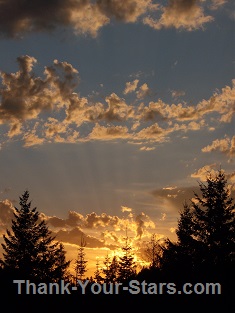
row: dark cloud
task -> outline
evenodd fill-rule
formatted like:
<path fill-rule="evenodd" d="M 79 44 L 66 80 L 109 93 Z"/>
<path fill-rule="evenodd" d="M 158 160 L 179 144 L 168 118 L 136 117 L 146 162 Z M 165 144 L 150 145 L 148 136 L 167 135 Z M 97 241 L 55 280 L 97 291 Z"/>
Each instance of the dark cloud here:
<path fill-rule="evenodd" d="M 190 204 L 192 199 L 195 197 L 195 194 L 201 196 L 201 191 L 199 186 L 200 178 L 198 180 L 198 185 L 187 187 L 168 187 L 154 190 L 150 193 L 157 199 L 167 200 L 178 212 L 183 209 L 184 204 L 186 203 Z M 232 198 L 234 198 L 235 194 L 235 190 L 233 190 L 231 194 Z"/>
<path fill-rule="evenodd" d="M 7 121 L 19 121 L 36 118 L 43 110 L 49 110 L 57 106 L 61 106 L 66 103 L 67 99 L 72 93 L 79 80 L 77 71 L 68 62 L 59 62 L 58 60 L 54 60 L 54 64 L 51 66 L 45 67 L 44 78 L 36 77 L 32 70 L 37 60 L 33 57 L 27 55 L 16 58 L 20 69 L 15 73 L 9 73 L 1 72 L 0 76 L 2 79 L 2 85 L 0 89 L 0 95 L 1 99 L 0 106 L 0 123 L 3 123 Z M 15 124 L 13 129 L 17 129 L 17 125 Z"/>
<path fill-rule="evenodd" d="M 69 211 L 67 219 L 63 219 L 53 216 L 55 217 L 45 217 L 48 223 L 52 225 L 54 227 L 69 227 L 67 226 L 74 227 L 93 228 L 110 226 L 113 227 L 118 226 L 120 222 L 120 219 L 116 216 L 112 216 L 105 213 L 103 213 L 99 215 L 94 212 L 87 214 L 84 216 L 81 214 L 77 212 L 73 211 Z"/>
<path fill-rule="evenodd" d="M 127 23 L 133 23 L 142 19 L 144 23 L 155 29 L 159 29 L 163 27 L 168 27 L 183 28 L 189 30 L 196 29 L 213 20 L 212 16 L 205 16 L 203 7 L 205 2 L 211 4 L 211 8 L 215 10 L 222 6 L 227 1 L 223 0 L 204 1 L 200 0 L 171 0 L 162 5 L 162 1 L 157 1 L 160 3 L 155 3 L 151 0 L 65 0 L 0 0 L 0 35 L 10 37 L 20 37 L 26 33 L 35 32 L 52 31 L 59 27 L 71 27 L 76 34 L 88 34 L 95 37 L 100 29 L 109 23 L 111 18 Z M 156 11 L 161 12 L 160 18 L 155 19 L 152 17 Z"/>
<path fill-rule="evenodd" d="M 71 14 L 73 10 L 82 10 L 89 1 L 85 0 L 75 1 L 77 0 L 33 0 L 35 1 L 27 0 L 2 0 L 0 3 L 0 29 L 2 34 L 9 36 L 17 36 L 23 33 L 31 31 L 38 31 L 49 30 L 53 29 L 58 26 L 69 26 L 72 22 L 71 18 Z"/>
<path fill-rule="evenodd" d="M 118 247 L 115 245 L 109 245 L 105 244 L 104 240 L 102 240 L 98 239 L 93 236 L 89 235 L 86 235 L 79 227 L 75 227 L 70 230 L 60 230 L 53 234 L 56 236 L 56 240 L 61 241 L 65 243 L 75 244 L 79 246 L 81 242 L 81 238 L 83 238 L 85 242 L 87 248 L 98 248 L 107 247 L 110 249 L 115 249 Z"/>
<path fill-rule="evenodd" d="M 161 189 L 157 189 L 152 191 L 151 194 L 158 199 L 161 199 L 169 201 L 177 210 L 178 211 L 182 209 L 185 202 L 190 203 L 190 201 L 194 196 L 194 192 L 200 194 L 200 190 L 198 186 L 194 186 L 190 187 L 181 187 L 183 188 L 173 187 L 175 188 L 168 187 Z"/>
<path fill-rule="evenodd" d="M 139 16 L 145 13 L 151 3 L 151 0 L 102 0 L 95 1 L 89 0 L 31 0 L 2 0 L 0 3 L 0 33 L 5 36 L 18 37 L 28 32 L 51 31 L 58 27 L 72 27 L 76 33 L 87 33 L 93 36 L 97 35 L 98 30 L 109 22 L 111 17 L 126 22 L 135 22 Z"/>
<path fill-rule="evenodd" d="M 103 242 L 100 240 L 94 237 L 85 235 L 83 231 L 80 228 L 76 227 L 71 230 L 60 230 L 56 233 L 56 239 L 60 241 L 78 245 L 81 243 L 81 239 L 82 237 L 85 241 L 86 242 L 86 246 L 92 248 L 100 248 L 104 246 Z"/>
<path fill-rule="evenodd" d="M 145 216 L 142 212 L 142 214 L 137 215 L 135 220 L 136 220 L 137 229 L 136 230 L 137 236 L 140 240 L 142 236 L 144 231 L 144 223 L 145 225 L 143 218 Z"/>

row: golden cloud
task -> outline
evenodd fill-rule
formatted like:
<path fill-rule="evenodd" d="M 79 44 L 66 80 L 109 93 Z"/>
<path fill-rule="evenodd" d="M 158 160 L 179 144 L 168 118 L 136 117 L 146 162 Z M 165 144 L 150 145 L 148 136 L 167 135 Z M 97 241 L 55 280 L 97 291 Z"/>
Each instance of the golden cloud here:
<path fill-rule="evenodd" d="M 142 151 L 150 151 L 156 148 L 147 144 L 154 142 L 167 142 L 171 134 L 177 132 L 198 131 L 202 129 L 214 130 L 218 125 L 231 122 L 235 112 L 235 79 L 230 86 L 226 86 L 212 95 L 209 99 L 200 101 L 192 106 L 185 103 L 172 104 L 166 103 L 160 99 L 148 102 L 142 99 L 150 92 L 148 85 L 144 83 L 136 90 L 138 80 L 129 83 L 126 87 L 126 94 L 135 90 L 130 105 L 125 98 L 120 97 L 114 92 L 105 97 L 104 103 L 90 101 L 88 97 L 80 97 L 79 93 L 75 92 L 80 80 L 77 70 L 71 64 L 54 60 L 53 65 L 45 67 L 44 77 L 37 77 L 33 72 L 33 68 L 38 61 L 34 58 L 26 55 L 18 58 L 19 70 L 15 73 L 1 73 L 2 83 L 0 90 L 0 124 L 10 125 L 5 137 L 9 140 L 16 136 L 23 140 L 25 147 L 29 147 L 47 142 L 56 142 L 73 143 L 94 140 L 125 140 L 143 143 Z M 219 150 L 225 153 L 230 157 L 234 155 L 234 139 L 226 138 L 203 148 L 203 152 Z"/>
<path fill-rule="evenodd" d="M 163 28 L 163 27 L 168 28 L 173 27 L 177 29 L 185 29 L 191 31 L 196 29 L 201 28 L 207 23 L 213 21 L 213 17 L 209 15 L 204 15 L 204 10 L 202 6 L 202 1 L 194 0 L 170 0 L 167 6 L 161 8 L 162 13 L 160 19 L 153 19 L 152 17 L 148 17 L 144 18 L 144 23 L 157 30 Z"/>

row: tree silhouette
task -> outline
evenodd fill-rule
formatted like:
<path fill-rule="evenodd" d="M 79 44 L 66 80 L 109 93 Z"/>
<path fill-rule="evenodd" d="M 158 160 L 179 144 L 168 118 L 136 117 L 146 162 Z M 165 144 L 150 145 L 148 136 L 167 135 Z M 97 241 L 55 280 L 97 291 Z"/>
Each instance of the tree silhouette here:
<path fill-rule="evenodd" d="M 132 247 L 129 243 L 129 239 L 126 235 L 125 239 L 125 243 L 123 247 L 122 246 L 123 256 L 119 257 L 118 277 L 118 280 L 122 282 L 124 282 L 126 281 L 136 274 L 136 264 L 134 260 L 133 252 L 132 251 Z"/>
<path fill-rule="evenodd" d="M 162 248 L 159 242 L 160 241 L 156 239 L 156 234 L 152 234 L 150 241 L 146 243 L 145 251 L 145 255 L 150 263 L 149 267 L 152 268 L 157 268 L 159 267 L 162 254 Z"/>
<path fill-rule="evenodd" d="M 194 216 L 194 220 L 192 225 L 194 238 L 205 246 L 205 253 L 203 261 L 207 261 L 211 264 L 218 265 L 223 265 L 231 261 L 232 254 L 235 250 L 235 204 L 233 204 L 233 200 L 230 196 L 230 192 L 228 187 L 224 172 L 220 169 L 214 178 L 210 173 L 207 178 L 207 185 L 200 183 L 200 189 L 202 193 L 201 197 L 195 193 L 195 199 L 192 200 L 192 209 Z"/>
<path fill-rule="evenodd" d="M 104 261 L 104 263 L 105 267 L 102 270 L 102 271 L 104 275 L 104 282 L 108 283 L 112 282 L 116 282 L 117 281 L 119 266 L 119 264 L 116 256 L 113 256 L 112 261 L 111 258 L 107 255 Z"/>
<path fill-rule="evenodd" d="M 97 257 L 96 265 L 96 269 L 94 273 L 94 278 L 95 282 L 100 283 L 104 280 L 103 279 L 101 275 L 101 269 L 100 271 L 99 261 Z"/>
<path fill-rule="evenodd" d="M 207 177 L 206 184 L 199 182 L 201 196 L 194 192 L 194 197 L 191 201 L 191 205 L 185 203 L 178 222 L 178 226 L 176 233 L 178 239 L 176 243 L 166 240 L 163 250 L 163 257 L 160 265 L 167 270 L 178 271 L 182 270 L 183 273 L 200 273 L 201 276 L 211 275 L 211 277 L 228 277 L 234 274 L 234 261 L 233 257 L 235 249 L 235 206 L 231 197 L 224 171 L 220 170 L 213 176 L 210 172 Z"/>
<path fill-rule="evenodd" d="M 86 243 L 83 237 L 81 237 L 81 242 L 79 247 L 78 250 L 77 258 L 75 262 L 75 273 L 76 285 L 78 279 L 81 280 L 84 278 L 84 274 L 86 273 L 87 269 L 87 262 L 85 259 L 85 249 Z"/>
<path fill-rule="evenodd" d="M 65 253 L 63 245 L 56 241 L 54 236 L 53 238 L 44 220 L 40 221 L 39 214 L 36 207 L 31 210 L 31 201 L 29 201 L 29 192 L 26 190 L 20 198 L 20 208 L 19 209 L 15 207 L 14 218 L 12 221 L 12 231 L 7 230 L 3 238 L 5 242 L 2 246 L 5 252 L 3 253 L 4 259 L 1 261 L 4 269 L 10 273 L 14 273 L 21 276 L 24 279 L 28 278 L 33 280 L 48 281 L 55 281 L 63 278 L 70 263 L 70 261 L 65 261 Z"/>

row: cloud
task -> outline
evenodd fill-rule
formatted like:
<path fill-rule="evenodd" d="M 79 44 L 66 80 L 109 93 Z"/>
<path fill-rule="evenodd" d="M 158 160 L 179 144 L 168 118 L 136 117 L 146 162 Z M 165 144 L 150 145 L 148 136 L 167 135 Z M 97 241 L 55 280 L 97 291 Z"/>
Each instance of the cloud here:
<path fill-rule="evenodd" d="M 160 220 L 163 221 L 165 220 L 167 216 L 166 213 L 161 213 L 161 217 Z"/>
<path fill-rule="evenodd" d="M 145 139 L 149 139 L 153 141 L 159 142 L 163 142 L 167 140 L 166 137 L 166 133 L 167 135 L 168 131 L 160 127 L 158 123 L 156 123 L 154 124 L 141 130 L 136 134 L 135 139 L 143 140 Z"/>
<path fill-rule="evenodd" d="M 232 158 L 235 156 L 235 136 L 233 136 L 230 140 L 230 138 L 226 136 L 225 138 L 221 139 L 217 139 L 213 141 L 211 145 L 205 146 L 207 147 L 202 148 L 202 152 L 206 152 L 205 153 L 216 151 L 216 150 L 221 152 Z"/>
<path fill-rule="evenodd" d="M 184 29 L 190 31 L 198 29 L 203 27 L 207 23 L 213 21 L 213 17 L 209 15 L 204 15 L 204 10 L 202 5 L 203 1 L 193 0 L 169 0 L 168 5 L 161 7 L 161 16 L 159 19 L 155 19 L 150 16 L 144 18 L 144 23 L 157 30 L 163 28 L 169 28 L 173 27 L 177 29 Z"/>
<path fill-rule="evenodd" d="M 11 73 L 9 74 L 1 71 L 0 76 L 2 79 L 2 86 L 0 89 L 1 102 L 0 109 L 0 124 L 8 121 L 16 125 L 17 122 L 21 122 L 25 120 L 36 119 L 41 112 L 51 110 L 55 107 L 59 107 L 64 105 L 72 91 L 78 83 L 78 71 L 66 62 L 58 62 L 56 59 L 51 67 L 46 67 L 44 72 L 45 78 L 36 77 L 32 71 L 33 67 L 37 62 L 36 58 L 26 55 L 16 58 L 19 66 L 19 71 L 15 73 Z M 14 130 L 10 132 L 12 136 Z"/>
<path fill-rule="evenodd" d="M 153 5 L 151 0 L 99 0 L 95 1 L 91 0 L 69 0 L 65 1 L 61 0 L 46 1 L 38 0 L 33 1 L 27 0 L 22 1 L 14 0 L 2 0 L 0 3 L 0 32 L 3 36 L 14 37 L 20 37 L 25 34 L 32 32 L 50 32 L 59 27 L 73 29 L 74 33 L 80 35 L 88 35 L 96 37 L 100 29 L 110 23 L 111 18 L 127 23 L 133 23 L 137 21 L 140 16 L 144 14 L 149 10 L 154 10 L 157 5 Z"/>
<path fill-rule="evenodd" d="M 51 138 L 57 135 L 57 134 L 66 133 L 67 131 L 67 125 L 64 123 L 60 123 L 57 119 L 49 117 L 47 122 L 44 125 L 45 130 L 45 134 L 47 138 Z"/>
<path fill-rule="evenodd" d="M 147 84 L 145 83 L 142 85 L 141 85 L 139 89 L 136 93 L 138 99 L 142 99 L 150 95 L 151 91 Z"/>
<path fill-rule="evenodd" d="M 114 93 L 111 94 L 111 95 L 105 98 L 106 101 L 108 105 L 108 109 L 103 113 L 102 118 L 108 121 L 113 121 L 117 120 L 118 121 L 122 121 L 128 118 L 132 113 L 132 107 L 126 104 L 124 99 L 122 99 L 119 97 Z"/>
<path fill-rule="evenodd" d="M 75 34 L 81 35 L 81 34 L 85 35 L 87 34 L 93 36 L 91 37 L 95 37 L 97 36 L 99 31 L 103 26 L 107 25 L 110 21 L 109 17 L 104 14 L 96 4 L 88 3 L 89 2 L 84 0 L 81 2 L 86 3 L 80 10 L 79 6 L 76 10 L 71 10 L 70 15 L 71 19 L 70 20 L 70 25 L 74 28 Z"/>
<path fill-rule="evenodd" d="M 20 135 L 22 132 L 22 124 L 19 122 L 17 121 L 10 124 L 10 129 L 7 134 L 8 137 L 11 138 L 15 136 Z"/>
<path fill-rule="evenodd" d="M 112 17 L 112 16 L 116 18 L 118 20 L 126 22 L 136 22 L 138 18 L 146 12 L 148 8 L 151 8 L 151 0 L 97 0 L 97 4 L 101 11 L 106 15 Z"/>
<path fill-rule="evenodd" d="M 99 248 L 104 247 L 104 242 L 92 236 L 88 235 L 85 234 L 80 228 L 76 227 L 70 230 L 59 230 L 59 231 L 55 233 L 56 237 L 56 240 L 63 241 L 61 242 L 69 243 L 73 244 L 80 245 L 81 239 L 83 237 L 86 243 L 86 247 L 93 248 Z"/>
<path fill-rule="evenodd" d="M 208 165 L 206 165 L 203 167 L 199 169 L 195 172 L 192 174 L 191 175 L 192 178 L 198 178 L 202 181 L 206 181 L 209 173 L 212 173 L 210 174 L 214 175 L 218 169 L 218 167 L 216 163 Z"/>
<path fill-rule="evenodd" d="M 101 233 L 101 236 L 102 240 L 106 241 L 107 239 L 111 239 L 113 241 L 117 243 L 119 242 L 119 237 L 115 234 L 116 233 L 108 230 L 105 230 L 105 231 Z"/>
<path fill-rule="evenodd" d="M 193 106 L 188 105 L 184 103 L 174 104 L 170 104 L 164 103 L 160 98 L 157 102 L 151 101 L 148 106 L 141 105 L 139 108 L 140 114 L 140 118 L 146 119 L 146 115 L 150 119 L 151 117 L 154 118 L 158 116 L 165 120 L 172 120 L 183 121 L 198 120 L 211 113 L 215 112 L 220 115 L 219 122 L 230 123 L 235 113 L 235 78 L 232 82 L 231 86 L 225 86 L 221 91 L 217 91 L 207 100 L 203 100 Z"/>
<path fill-rule="evenodd" d="M 128 132 L 128 128 L 125 126 L 106 126 L 108 127 L 102 126 L 97 123 L 93 129 L 92 130 L 88 137 L 89 140 L 107 140 L 120 139 L 124 139 L 131 138 L 131 136 Z"/>
<path fill-rule="evenodd" d="M 127 82 L 126 85 L 126 86 L 123 92 L 125 94 L 127 94 L 135 91 L 137 87 L 139 81 L 140 80 L 136 79 L 135 80 L 131 82 Z"/>
<path fill-rule="evenodd" d="M 140 148 L 140 151 L 152 151 L 156 149 L 155 147 L 150 147 L 144 146 Z"/>
<path fill-rule="evenodd" d="M 104 240 L 106 244 L 112 244 L 113 240 L 116 244 L 121 240 L 120 233 L 125 232 L 126 228 L 130 231 L 135 233 L 138 238 L 142 236 L 145 230 L 155 228 L 155 224 L 151 218 L 143 212 L 140 214 L 136 215 L 132 213 L 132 209 L 123 205 L 121 208 L 122 212 L 129 212 L 128 216 L 125 218 L 121 218 L 115 215 L 109 215 L 105 213 L 98 214 L 94 212 L 84 215 L 78 212 L 74 211 L 68 211 L 68 218 L 64 219 L 59 218 L 55 216 L 51 217 L 44 214 L 40 215 L 41 219 L 44 219 L 53 230 L 57 237 L 66 242 L 78 244 L 79 243 L 78 238 L 83 234 L 89 234 L 95 238 L 101 238 L 101 242 L 95 244 L 102 244 L 104 247 Z M 70 235 L 72 236 L 70 240 Z"/>
<path fill-rule="evenodd" d="M 15 0 L 2 0 L 0 3 L 0 35 L 7 37 L 18 37 L 20 38 L 26 34 L 33 32 L 51 32 L 56 29 L 64 28 L 73 30 L 76 35 L 87 35 L 96 37 L 101 29 L 110 23 L 112 19 L 125 23 L 135 23 L 140 22 L 153 28 L 158 30 L 164 27 L 166 28 L 173 27 L 177 29 L 184 29 L 189 31 L 204 27 L 205 24 L 213 21 L 213 16 L 205 14 L 204 10 L 205 4 L 213 12 L 223 6 L 227 2 L 224 0 L 213 0 L 209 1 L 199 0 L 169 0 L 166 5 L 155 3 L 151 0 L 73 0 L 55 0 L 51 1 L 39 0 L 32 1 L 28 0 L 21 1 Z M 156 12 L 160 13 L 156 16 Z"/>
<path fill-rule="evenodd" d="M 119 227 L 120 221 L 120 219 L 116 216 L 112 216 L 105 213 L 98 215 L 94 212 L 87 214 L 84 216 L 81 214 L 75 211 L 69 211 L 68 213 L 68 217 L 67 219 L 63 219 L 56 217 L 48 217 L 44 216 L 48 223 L 50 224 L 54 227 L 74 227 L 87 228 L 91 229 L 100 227 L 103 228 L 108 226 L 115 227 Z"/>
<path fill-rule="evenodd" d="M 189 187 L 178 187 L 169 189 L 167 188 L 156 189 L 151 191 L 150 194 L 156 198 L 159 203 L 163 202 L 165 210 L 166 210 L 170 211 L 167 213 L 168 222 L 170 220 L 173 215 L 174 220 L 175 218 L 176 220 L 178 212 L 182 209 L 185 202 L 190 202 L 190 201 L 194 196 L 194 192 L 196 192 L 200 194 L 200 190 L 198 186 L 191 186 Z M 162 214 L 161 213 L 160 219 L 162 218 Z M 167 212 L 162 212 L 165 213 Z"/>
<path fill-rule="evenodd" d="M 213 164 L 203 166 L 205 167 L 200 168 L 195 172 L 192 175 L 191 173 L 191 177 L 200 179 L 200 181 L 206 182 L 208 177 L 208 175 L 212 175 L 212 177 L 215 177 L 220 167 L 215 163 Z M 226 171 L 222 169 L 222 170 L 225 174 L 225 177 L 227 181 L 227 186 L 231 196 L 234 198 L 235 192 L 235 183 L 234 185 L 235 179 L 235 171 L 232 172 Z"/>
<path fill-rule="evenodd" d="M 163 190 L 174 190 L 178 188 L 175 186 L 166 186 L 168 187 L 163 187 Z"/>
<path fill-rule="evenodd" d="M 181 103 L 167 103 L 158 98 L 154 101 L 147 101 L 146 97 L 151 91 L 146 83 L 137 88 L 138 79 L 126 84 L 126 93 L 133 91 L 132 100 L 127 100 L 112 92 L 104 98 L 103 102 L 90 100 L 89 96 L 80 97 L 79 93 L 74 91 L 78 88 L 80 79 L 78 70 L 68 63 L 55 60 L 52 65 L 45 67 L 42 77 L 37 77 L 33 70 L 38 61 L 32 56 L 25 55 L 17 58 L 19 70 L 14 73 L 1 72 L 2 82 L 0 88 L 0 124 L 8 125 L 10 129 L 3 135 L 9 141 L 14 139 L 23 141 L 25 147 L 55 142 L 60 143 L 72 143 L 96 140 L 130 140 L 143 143 L 142 150 L 151 150 L 155 148 L 148 145 L 154 142 L 165 142 L 170 140 L 171 133 L 179 132 L 198 131 L 202 129 L 212 130 L 221 125 L 232 121 L 235 111 L 235 80 L 232 80 L 232 84 L 214 92 L 210 99 L 204 99 L 195 104 L 191 105 L 185 102 Z M 233 138 L 229 144 L 227 138 L 227 155 L 233 155 Z M 203 151 L 213 149 L 208 146 Z M 3 132 L 7 129 L 3 127 Z"/>
<path fill-rule="evenodd" d="M 121 211 L 124 212 L 132 212 L 132 208 L 127 207 L 123 206 L 121 206 Z"/>
<path fill-rule="evenodd" d="M 74 0 L 62 1 L 64 0 L 44 1 L 37 0 L 33 1 L 27 0 L 23 1 L 13 0 L 3 0 L 0 4 L 0 30 L 3 35 L 14 37 L 30 32 L 34 32 L 51 31 L 58 27 L 72 27 L 76 33 L 87 33 L 95 37 L 98 31 L 98 30 L 109 22 L 109 18 L 103 14 L 97 5 L 88 0 L 84 0 L 78 1 Z"/>
<path fill-rule="evenodd" d="M 171 93 L 173 99 L 176 99 L 185 95 L 185 92 L 180 90 L 172 90 Z"/>
<path fill-rule="evenodd" d="M 4 231 L 11 226 L 11 222 L 14 217 L 15 208 L 13 206 L 11 202 L 8 199 L 0 201 L 0 231 Z"/>
<path fill-rule="evenodd" d="M 39 125 L 37 121 L 34 126 L 33 129 L 27 132 L 25 132 L 23 137 L 24 143 L 24 147 L 29 147 L 42 144 L 45 140 L 44 138 L 39 138 L 39 137 L 36 133 L 38 125 Z"/>
<path fill-rule="evenodd" d="M 141 239 L 142 236 L 144 231 L 144 222 L 142 218 L 142 216 L 146 216 L 142 213 L 136 216 L 136 222 L 137 226 L 136 233 L 138 238 Z"/>
<path fill-rule="evenodd" d="M 212 10 L 216 10 L 221 7 L 226 3 L 227 3 L 227 0 L 211 0 L 212 4 L 211 2 L 210 9 Z"/>

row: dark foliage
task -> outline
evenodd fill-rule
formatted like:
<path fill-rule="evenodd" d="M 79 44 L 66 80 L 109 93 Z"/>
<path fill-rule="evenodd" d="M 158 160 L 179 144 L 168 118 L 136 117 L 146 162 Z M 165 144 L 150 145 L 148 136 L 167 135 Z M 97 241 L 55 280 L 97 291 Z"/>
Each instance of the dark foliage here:
<path fill-rule="evenodd" d="M 14 218 L 12 221 L 12 229 L 6 231 L 6 235 L 3 236 L 4 242 L 2 246 L 4 250 L 3 254 L 4 258 L 1 262 L 2 270 L 2 276 L 7 277 L 13 277 L 13 279 L 29 279 L 33 281 L 57 281 L 66 277 L 68 268 L 70 261 L 66 261 L 64 248 L 62 244 L 56 241 L 54 237 L 52 237 L 44 220 L 40 220 L 39 212 L 37 211 L 36 207 L 31 209 L 31 203 L 29 200 L 29 192 L 26 190 L 20 198 L 20 208 L 15 208 Z"/>

